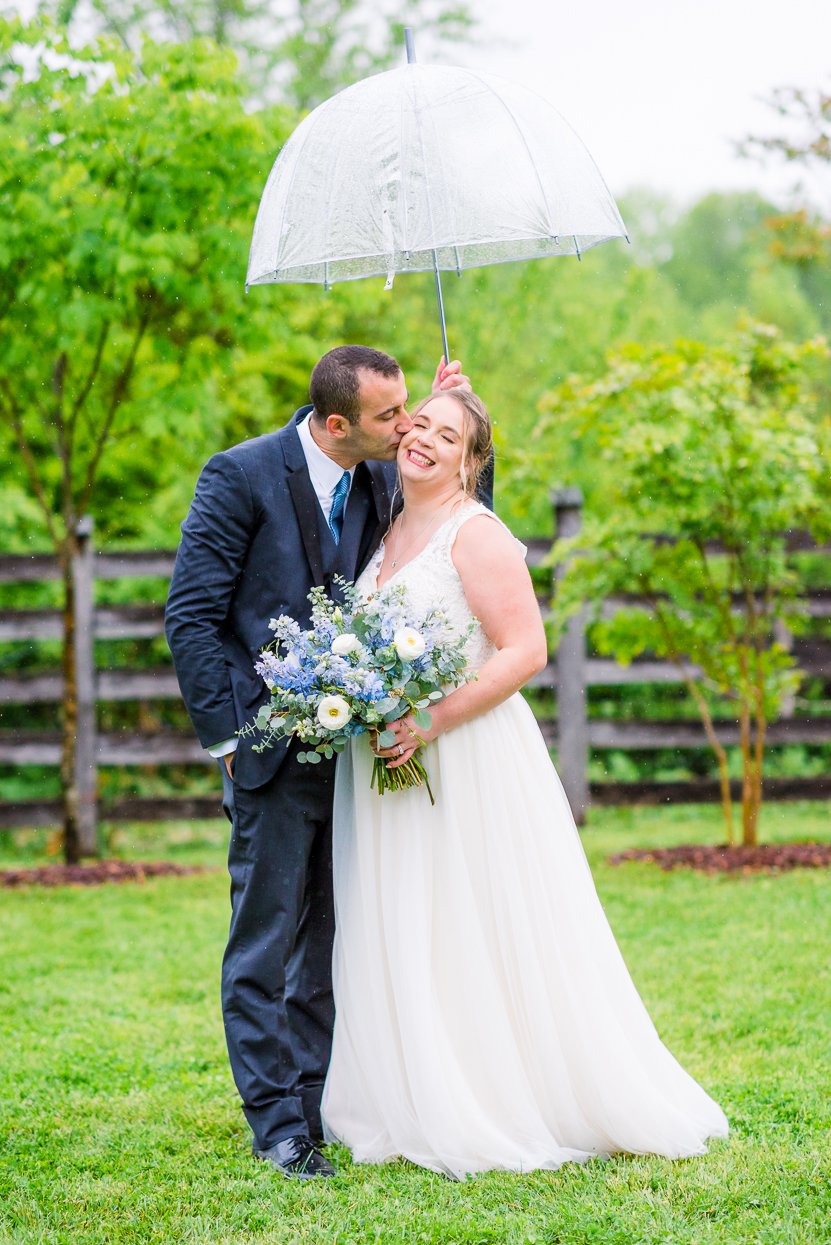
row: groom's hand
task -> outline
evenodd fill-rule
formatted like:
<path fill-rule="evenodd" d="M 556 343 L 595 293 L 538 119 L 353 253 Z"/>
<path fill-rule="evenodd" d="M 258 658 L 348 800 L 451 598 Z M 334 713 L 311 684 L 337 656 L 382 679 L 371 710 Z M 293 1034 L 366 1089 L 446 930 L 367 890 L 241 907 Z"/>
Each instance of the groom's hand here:
<path fill-rule="evenodd" d="M 436 394 L 457 388 L 461 388 L 472 392 L 472 386 L 468 377 L 462 373 L 460 361 L 454 360 L 447 364 L 443 354 L 436 370 L 432 387 L 432 393 Z"/>

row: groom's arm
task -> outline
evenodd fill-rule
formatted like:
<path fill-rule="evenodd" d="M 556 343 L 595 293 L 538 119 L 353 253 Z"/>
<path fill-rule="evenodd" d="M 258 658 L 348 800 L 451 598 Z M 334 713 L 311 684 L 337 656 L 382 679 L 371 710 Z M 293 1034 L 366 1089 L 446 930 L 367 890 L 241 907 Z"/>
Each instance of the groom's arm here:
<path fill-rule="evenodd" d="M 165 610 L 165 628 L 183 698 L 202 746 L 208 749 L 235 736 L 237 725 L 230 680 L 221 637 L 238 579 L 243 570 L 254 524 L 255 509 L 246 475 L 236 462 L 226 454 L 217 454 L 207 463 L 198 480 L 194 498 L 184 524 Z"/>

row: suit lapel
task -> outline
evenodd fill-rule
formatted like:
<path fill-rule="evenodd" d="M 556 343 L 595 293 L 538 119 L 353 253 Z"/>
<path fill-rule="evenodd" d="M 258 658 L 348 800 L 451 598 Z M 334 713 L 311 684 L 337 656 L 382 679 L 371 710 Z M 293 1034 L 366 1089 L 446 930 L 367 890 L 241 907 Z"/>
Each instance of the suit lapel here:
<path fill-rule="evenodd" d="M 369 516 L 371 515 L 374 527 L 375 515 L 372 496 L 367 476 L 359 464 L 356 470 L 349 495 L 340 542 L 337 548 L 336 563 L 339 573 L 349 580 L 356 578 L 356 566 Z"/>
<path fill-rule="evenodd" d="M 324 584 L 325 577 L 320 533 L 324 520 L 309 474 L 304 453 L 296 427 L 298 422 L 303 419 L 311 407 L 299 408 L 290 424 L 286 426 L 283 450 L 288 473 L 287 482 L 296 514 L 301 537 L 312 574 L 312 582 L 316 585 Z"/>
<path fill-rule="evenodd" d="M 355 578 L 361 573 L 389 527 L 395 478 L 395 465 L 372 461 L 367 461 L 358 465 L 347 507 L 344 538 L 351 527 L 352 552 L 357 547 Z M 306 406 L 300 408 L 282 432 L 283 451 L 287 469 L 287 480 L 306 554 L 315 585 L 327 582 L 323 552 L 321 532 L 325 522 L 309 474 L 304 452 L 297 431 L 297 425 L 313 408 Z"/>

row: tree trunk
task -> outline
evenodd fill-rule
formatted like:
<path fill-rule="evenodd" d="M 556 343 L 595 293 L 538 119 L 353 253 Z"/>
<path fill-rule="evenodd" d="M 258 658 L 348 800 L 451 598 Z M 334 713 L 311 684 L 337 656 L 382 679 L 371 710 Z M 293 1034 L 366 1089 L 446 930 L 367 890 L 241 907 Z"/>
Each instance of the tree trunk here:
<path fill-rule="evenodd" d="M 763 791 L 763 773 L 764 751 L 767 724 L 764 712 L 761 690 L 757 688 L 757 702 L 754 722 L 755 736 L 752 749 L 750 794 L 748 814 L 744 820 L 744 831 L 743 842 L 745 846 L 755 846 L 758 842 L 759 824 L 761 812 Z"/>
<path fill-rule="evenodd" d="M 753 759 L 753 740 L 751 740 L 751 729 L 750 706 L 744 695 L 742 695 L 739 722 L 739 738 L 741 745 L 741 842 L 747 847 L 753 847 L 756 841 L 755 836 Z"/>
<path fill-rule="evenodd" d="M 723 749 L 715 755 L 717 755 L 722 812 L 724 817 L 728 846 L 735 847 L 735 830 L 733 816 L 733 807 L 730 786 L 729 770 L 726 753 Z"/>

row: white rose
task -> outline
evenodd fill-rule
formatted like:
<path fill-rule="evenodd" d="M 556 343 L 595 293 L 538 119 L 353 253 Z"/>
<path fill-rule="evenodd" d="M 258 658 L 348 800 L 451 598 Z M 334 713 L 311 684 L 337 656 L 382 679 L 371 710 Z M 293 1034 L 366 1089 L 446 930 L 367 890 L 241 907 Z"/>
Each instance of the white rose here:
<path fill-rule="evenodd" d="M 405 662 L 415 660 L 424 653 L 426 646 L 425 640 L 421 634 L 412 628 L 402 628 L 395 633 L 393 641 L 394 646 L 400 658 Z"/>
<path fill-rule="evenodd" d="M 347 655 L 356 651 L 362 646 L 357 636 L 351 633 L 344 633 L 336 637 L 332 643 L 331 648 L 332 653 L 339 655 Z"/>
<path fill-rule="evenodd" d="M 317 719 L 325 728 L 334 731 L 340 729 L 353 717 L 348 703 L 341 695 L 330 695 L 322 698 L 317 708 Z"/>

